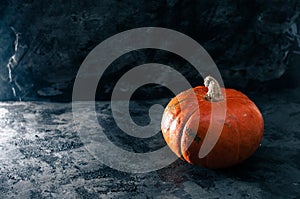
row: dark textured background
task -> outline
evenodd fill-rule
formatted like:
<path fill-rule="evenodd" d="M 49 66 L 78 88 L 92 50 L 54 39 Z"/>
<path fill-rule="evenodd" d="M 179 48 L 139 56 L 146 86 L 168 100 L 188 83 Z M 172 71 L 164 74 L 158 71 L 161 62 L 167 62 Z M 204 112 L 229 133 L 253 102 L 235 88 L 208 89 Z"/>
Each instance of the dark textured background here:
<path fill-rule="evenodd" d="M 209 0 L 189 1 L 172 0 L 150 1 L 96 0 L 84 1 L 0 0 L 0 102 L 0 163 L 0 198 L 161 198 L 184 199 L 215 198 L 285 198 L 300 198 L 300 83 L 299 76 L 300 50 L 300 2 L 295 0 L 275 1 L 213 1 Z M 81 140 L 77 124 L 73 121 L 72 103 L 61 103 L 53 101 L 71 102 L 73 84 L 77 71 L 87 54 L 96 46 L 107 38 L 122 31 L 145 26 L 155 26 L 169 28 L 182 32 L 199 42 L 211 55 L 219 68 L 226 86 L 236 88 L 246 93 L 259 108 L 264 118 L 264 136 L 260 147 L 252 157 L 240 164 L 228 169 L 216 171 L 191 165 L 179 159 L 162 169 L 148 173 L 136 174 L 120 172 L 103 164 L 90 154 Z M 128 135 L 117 126 L 111 112 L 110 94 L 115 84 L 122 75 L 132 68 L 142 63 L 157 62 L 172 66 L 184 75 L 193 86 L 202 84 L 202 79 L 189 64 L 177 56 L 166 52 L 148 49 L 133 52 L 123 55 L 110 66 L 101 80 L 96 99 L 109 100 L 96 102 L 97 118 L 102 129 L 113 144 L 131 152 L 142 153 L 160 148 L 166 144 L 160 132 L 148 139 L 139 139 Z M 148 85 L 140 88 L 133 95 L 132 99 L 155 99 L 153 100 L 131 100 L 130 108 L 132 118 L 138 125 L 146 125 L 149 121 L 149 107 L 154 104 L 166 105 L 171 94 L 158 85 Z M 87 121 L 94 117 L 93 112 L 87 108 L 85 102 L 80 102 L 82 107 L 82 120 Z M 87 133 L 94 134 L 100 133 L 88 122 L 83 122 Z M 161 119 L 161 114 L 154 118 L 159 127 Z M 162 79 L 170 74 L 157 74 Z M 102 152 L 112 159 L 110 152 Z M 14 49 L 17 40 L 18 48 Z M 15 97 L 12 88 L 16 91 Z M 27 102 L 16 102 L 22 100 Z"/>
<path fill-rule="evenodd" d="M 1 0 L 0 7 L 0 78 L 0 100 L 37 100 L 70 101 L 73 83 L 78 69 L 86 56 L 94 47 L 107 38 L 119 32 L 138 27 L 151 26 L 170 28 L 186 34 L 200 43 L 210 53 L 220 70 L 226 86 L 237 88 L 247 93 L 251 91 L 260 92 L 280 87 L 291 87 L 299 85 L 297 74 L 299 73 L 297 57 L 299 53 L 300 39 L 298 34 L 300 21 L 299 13 L 300 9 L 299 2 L 295 0 L 283 1 L 208 1 L 187 1 L 169 0 L 147 1 L 112 0 L 70 1 L 49 1 L 29 0 L 19 1 L 15 0 L 9 1 Z M 193 86 L 203 84 L 200 75 L 191 70 L 190 65 L 178 57 L 165 52 L 153 50 L 142 50 L 123 55 L 112 64 L 102 78 L 103 85 L 98 92 L 97 99 L 110 99 L 110 94 L 115 83 L 127 70 L 142 63 L 155 62 L 163 63 L 174 67 L 187 77 Z M 136 98 L 150 97 L 154 98 L 167 97 L 162 88 L 150 86 L 139 89 Z M 18 49 L 13 48 L 18 33 Z M 11 81 L 10 83 L 8 64 L 11 69 Z M 15 55 L 16 59 L 14 64 L 10 58 Z M 16 96 L 13 95 L 12 86 L 16 91 Z M 149 93 L 156 89 L 155 95 Z"/>

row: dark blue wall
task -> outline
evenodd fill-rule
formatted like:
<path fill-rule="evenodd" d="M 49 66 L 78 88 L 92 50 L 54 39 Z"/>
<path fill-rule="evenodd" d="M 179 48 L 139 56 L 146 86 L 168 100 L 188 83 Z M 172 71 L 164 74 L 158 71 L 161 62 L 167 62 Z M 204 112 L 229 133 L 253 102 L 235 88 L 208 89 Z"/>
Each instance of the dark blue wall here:
<path fill-rule="evenodd" d="M 206 48 L 217 64 L 223 76 L 225 85 L 229 87 L 233 87 L 246 91 L 259 91 L 277 86 L 289 87 L 297 84 L 299 69 L 296 68 L 300 41 L 298 33 L 300 5 L 297 1 L 208 1 L 187 1 L 171 0 L 149 1 L 110 0 L 70 1 L 41 1 L 37 0 L 17 1 L 2 1 L 0 5 L 0 87 L 0 100 L 39 100 L 70 101 L 73 82 L 79 67 L 86 56 L 95 46 L 107 38 L 115 34 L 128 29 L 147 26 L 156 26 L 170 28 L 184 33 L 193 38 Z M 171 65 L 187 77 L 193 85 L 202 84 L 202 78 L 192 70 L 188 63 L 175 56 L 165 52 L 145 50 L 128 54 L 115 61 L 102 79 L 103 85 L 99 90 L 97 99 L 109 99 L 111 90 L 119 77 L 133 66 L 149 62 L 158 62 Z M 170 94 L 163 89 L 158 87 L 157 94 L 146 94 L 153 91 L 153 87 L 147 86 L 140 89 L 140 94 L 134 94 L 138 98 L 148 97 L 159 98 Z M 18 38 L 18 48 L 15 50 L 15 43 Z M 16 62 L 9 58 L 15 55 Z M 14 87 L 16 97 L 12 91 Z"/>

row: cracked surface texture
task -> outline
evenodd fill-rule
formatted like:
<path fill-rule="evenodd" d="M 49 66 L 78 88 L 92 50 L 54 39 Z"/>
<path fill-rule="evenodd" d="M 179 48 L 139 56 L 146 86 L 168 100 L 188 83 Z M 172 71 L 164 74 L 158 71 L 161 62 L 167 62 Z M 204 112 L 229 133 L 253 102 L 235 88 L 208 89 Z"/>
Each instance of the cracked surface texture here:
<path fill-rule="evenodd" d="M 26 102 L 0 102 L 0 198 L 7 198 L 160 198 L 282 198 L 296 198 L 300 196 L 300 125 L 300 106 L 299 89 L 287 89 L 279 92 L 265 93 L 259 96 L 250 94 L 251 99 L 256 102 L 265 119 L 265 131 L 261 147 L 252 157 L 240 165 L 226 170 L 213 171 L 191 165 L 179 160 L 164 168 L 153 172 L 142 174 L 135 174 L 120 172 L 104 165 L 87 152 L 76 131 L 76 126 L 72 119 L 72 108 L 70 103 Z M 134 140 L 119 130 L 113 123 L 109 102 L 97 102 L 96 107 L 99 123 L 105 130 L 108 137 L 118 146 L 130 151 L 143 152 L 154 150 L 165 145 L 164 141 L 160 133 L 145 141 Z M 154 101 L 133 101 L 131 105 L 133 119 L 140 125 L 146 122 L 147 107 Z M 87 109 L 82 116 L 87 118 L 92 115 Z M 156 100 L 155 103 L 165 104 L 168 100 Z"/>

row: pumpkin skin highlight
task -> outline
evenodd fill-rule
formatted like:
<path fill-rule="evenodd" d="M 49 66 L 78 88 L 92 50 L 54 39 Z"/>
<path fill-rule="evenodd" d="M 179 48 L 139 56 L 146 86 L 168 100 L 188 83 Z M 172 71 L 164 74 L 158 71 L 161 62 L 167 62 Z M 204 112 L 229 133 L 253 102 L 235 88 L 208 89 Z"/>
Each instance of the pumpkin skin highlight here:
<path fill-rule="evenodd" d="M 260 144 L 263 136 L 264 123 L 262 115 L 257 107 L 247 96 L 240 92 L 233 89 L 220 89 L 226 93 L 226 101 L 227 105 L 225 121 L 221 134 L 216 144 L 210 152 L 203 158 L 199 158 L 199 152 L 210 123 L 211 113 L 211 107 L 212 103 L 216 103 L 216 108 L 220 102 L 214 102 L 208 101 L 205 97 L 209 88 L 202 86 L 198 86 L 181 93 L 171 100 L 165 109 L 161 124 L 161 128 L 165 141 L 171 149 L 177 156 L 191 164 L 213 169 L 217 169 L 229 167 L 239 163 L 248 158 L 256 151 Z M 192 97 L 196 94 L 197 102 Z"/>

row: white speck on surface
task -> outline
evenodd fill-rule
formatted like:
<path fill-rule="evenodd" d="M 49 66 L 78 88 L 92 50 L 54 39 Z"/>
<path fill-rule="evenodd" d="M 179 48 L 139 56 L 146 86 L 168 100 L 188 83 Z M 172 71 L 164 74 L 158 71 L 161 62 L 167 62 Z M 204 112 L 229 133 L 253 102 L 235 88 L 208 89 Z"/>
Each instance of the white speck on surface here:
<path fill-rule="evenodd" d="M 3 118 L 5 115 L 6 114 L 8 113 L 8 110 L 4 108 L 0 108 L 0 118 Z"/>

